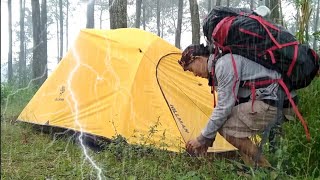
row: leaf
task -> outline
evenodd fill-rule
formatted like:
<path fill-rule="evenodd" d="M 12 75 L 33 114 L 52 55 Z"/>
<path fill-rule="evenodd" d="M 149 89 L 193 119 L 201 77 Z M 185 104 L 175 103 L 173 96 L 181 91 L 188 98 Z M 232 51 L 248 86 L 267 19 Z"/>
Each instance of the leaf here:
<path fill-rule="evenodd" d="M 278 179 L 277 178 L 279 175 L 277 172 L 273 171 L 271 171 L 270 174 L 272 180 Z"/>
<path fill-rule="evenodd" d="M 136 180 L 138 178 L 135 176 L 130 176 L 129 175 L 128 180 Z"/>

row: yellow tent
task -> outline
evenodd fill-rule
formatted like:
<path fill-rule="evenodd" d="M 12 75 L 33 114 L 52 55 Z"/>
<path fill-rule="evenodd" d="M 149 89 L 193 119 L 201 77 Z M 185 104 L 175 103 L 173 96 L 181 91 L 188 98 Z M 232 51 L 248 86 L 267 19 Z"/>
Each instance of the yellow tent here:
<path fill-rule="evenodd" d="M 184 72 L 177 62 L 181 55 L 181 51 L 155 35 L 138 29 L 96 30 L 81 30 L 74 44 L 55 70 L 48 78 L 21 113 L 18 120 L 37 124 L 65 128 L 107 138 L 111 138 L 116 135 L 120 135 L 126 138 L 129 143 L 136 144 L 150 144 L 157 147 L 173 151 L 181 151 L 184 147 L 186 141 L 197 136 L 205 125 L 212 111 L 213 99 L 206 80 L 195 77 L 190 73 Z M 236 149 L 219 135 L 210 151 L 218 152 L 234 150 Z"/>

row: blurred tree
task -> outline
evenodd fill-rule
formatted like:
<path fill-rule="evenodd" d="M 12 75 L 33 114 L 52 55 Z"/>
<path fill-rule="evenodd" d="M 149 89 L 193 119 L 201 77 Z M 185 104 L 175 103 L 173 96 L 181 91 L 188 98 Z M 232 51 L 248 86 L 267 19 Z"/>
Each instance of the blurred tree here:
<path fill-rule="evenodd" d="M 300 3 L 300 15 L 298 18 L 298 28 L 297 37 L 299 42 L 301 43 L 305 43 L 309 41 L 308 29 L 309 25 L 308 26 L 311 13 L 310 1 L 308 0 L 302 0 Z"/>
<path fill-rule="evenodd" d="M 31 1 L 32 9 L 32 14 L 33 34 L 33 50 L 32 71 L 32 77 L 34 80 L 34 84 L 39 86 L 44 82 L 47 77 L 47 63 L 45 57 L 45 48 L 43 40 L 44 34 L 47 33 L 44 29 L 40 29 L 44 26 L 40 24 L 42 23 L 46 23 L 45 22 L 41 22 L 40 13 L 40 7 L 39 0 L 33 0 Z M 43 12 L 46 9 L 42 9 Z M 45 12 L 41 13 L 42 14 Z"/>
<path fill-rule="evenodd" d="M 273 20 L 273 22 L 281 24 L 280 13 L 279 5 L 280 1 L 281 0 L 265 0 L 266 5 L 271 11 L 271 13 L 270 18 L 272 22 Z"/>
<path fill-rule="evenodd" d="M 110 15 L 110 28 L 113 29 L 122 28 L 126 28 L 127 26 L 127 0 L 109 0 L 110 7 L 109 11 Z"/>
<path fill-rule="evenodd" d="M 265 0 L 258 0 L 258 6 L 266 5 L 265 4 Z"/>
<path fill-rule="evenodd" d="M 145 13 L 146 9 L 146 3 L 147 2 L 143 1 L 142 6 L 142 13 L 143 11 L 142 20 L 143 28 L 145 31 L 146 27 L 146 11 Z"/>
<path fill-rule="evenodd" d="M 136 13 L 135 26 L 136 28 L 140 28 L 140 23 L 141 19 L 140 21 L 141 17 L 141 8 L 142 0 L 136 0 Z"/>
<path fill-rule="evenodd" d="M 109 5 L 108 0 L 96 0 L 95 3 L 94 7 L 95 11 L 95 12 L 99 12 L 99 28 L 102 29 L 103 25 L 103 21 L 106 19 L 103 19 L 103 15 L 104 11 L 108 11 L 109 9 Z"/>
<path fill-rule="evenodd" d="M 25 0 L 20 0 L 19 4 L 20 14 L 20 18 L 19 22 L 20 30 L 19 36 L 20 42 L 19 63 L 19 75 L 18 73 L 19 81 L 19 85 L 20 87 L 24 87 L 26 84 L 26 75 L 25 77 L 26 71 L 26 67 L 25 48 L 25 29 L 24 25 L 25 19 L 24 21 L 25 15 Z"/>
<path fill-rule="evenodd" d="M 8 82 L 11 83 L 12 83 L 13 75 L 12 58 L 12 1 L 10 0 L 8 0 L 8 24 L 9 30 L 8 28 L 9 36 L 9 43 L 8 60 Z"/>
<path fill-rule="evenodd" d="M 197 0 L 189 0 L 190 8 L 191 17 L 192 33 L 192 44 L 200 44 L 200 23 L 199 16 L 198 5 Z"/>
<path fill-rule="evenodd" d="M 178 5 L 178 15 L 177 26 L 175 34 L 175 46 L 178 48 L 180 48 L 181 33 L 183 13 L 183 0 L 179 0 Z"/>
<path fill-rule="evenodd" d="M 317 1 L 316 11 L 315 14 L 316 12 L 315 16 L 316 16 L 314 20 L 314 32 L 315 30 L 314 34 L 313 45 L 313 49 L 316 50 L 317 48 L 317 39 L 315 35 L 316 35 L 317 32 L 319 35 L 320 31 L 320 28 L 318 27 L 319 21 L 319 14 L 320 4 L 320 0 Z M 319 43 L 319 38 L 318 41 Z"/>
<path fill-rule="evenodd" d="M 86 28 L 94 28 L 94 12 L 95 0 L 89 0 L 87 4 L 87 19 Z"/>
<path fill-rule="evenodd" d="M 44 82 L 47 77 L 47 63 L 48 59 L 47 50 L 47 0 L 42 0 L 41 3 L 41 21 L 40 25 L 41 31 L 41 48 L 42 54 L 41 69 L 43 73 L 44 71 L 43 75 L 44 75 L 42 79 L 41 80 L 41 84 Z"/>
<path fill-rule="evenodd" d="M 157 12 L 157 17 L 156 15 L 157 19 L 157 33 L 159 37 L 160 35 L 160 0 L 157 0 L 156 10 Z"/>
<path fill-rule="evenodd" d="M 59 42 L 60 40 L 59 56 L 59 61 L 61 61 L 63 56 L 63 42 L 64 44 L 63 38 L 64 34 L 63 33 L 63 7 L 62 0 L 59 0 L 59 15 L 60 31 L 59 29 L 60 34 L 59 35 L 60 39 Z"/>
<path fill-rule="evenodd" d="M 60 61 L 60 42 L 59 42 L 60 40 L 59 35 L 60 37 L 59 30 L 60 14 L 58 12 L 58 0 L 56 0 L 55 8 L 55 12 L 56 28 L 56 34 L 57 50 L 57 63 L 61 62 Z M 60 3 L 60 0 L 59 1 Z"/>
<path fill-rule="evenodd" d="M 67 5 L 66 10 L 66 52 L 68 49 L 68 45 L 69 41 L 68 43 L 69 35 L 69 0 L 66 0 L 66 7 Z"/>
<path fill-rule="evenodd" d="M 254 0 L 250 0 L 250 8 L 252 11 L 255 7 L 254 6 Z"/>

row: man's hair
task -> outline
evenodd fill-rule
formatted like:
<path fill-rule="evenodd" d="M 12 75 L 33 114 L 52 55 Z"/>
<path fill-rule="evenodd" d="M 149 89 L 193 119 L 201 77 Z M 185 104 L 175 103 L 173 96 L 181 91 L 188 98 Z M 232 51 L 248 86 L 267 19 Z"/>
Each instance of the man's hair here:
<path fill-rule="evenodd" d="M 182 56 L 180 60 L 177 62 L 185 69 L 192 61 L 192 56 L 209 56 L 210 54 L 210 53 L 207 47 L 202 44 L 196 45 L 192 45 L 194 44 L 190 45 L 182 52 Z"/>

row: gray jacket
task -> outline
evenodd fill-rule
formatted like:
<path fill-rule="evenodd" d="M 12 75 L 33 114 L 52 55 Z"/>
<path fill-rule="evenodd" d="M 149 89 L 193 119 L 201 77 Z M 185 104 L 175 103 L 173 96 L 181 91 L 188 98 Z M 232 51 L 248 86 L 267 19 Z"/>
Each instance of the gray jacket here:
<path fill-rule="evenodd" d="M 226 54 L 217 60 L 215 67 L 215 71 L 216 79 L 218 85 L 216 89 L 218 96 L 218 101 L 208 122 L 206 126 L 202 131 L 198 139 L 202 143 L 208 143 L 208 141 L 213 141 L 215 137 L 217 132 L 223 125 L 231 113 L 236 101 L 236 97 L 246 97 L 250 96 L 250 99 L 252 99 L 251 90 L 248 88 L 239 87 L 240 81 L 246 81 L 256 79 L 269 77 L 271 79 L 277 79 L 281 77 L 279 73 L 273 70 L 268 69 L 257 63 L 239 55 L 233 54 L 235 61 L 236 68 L 238 75 L 238 81 L 236 78 L 231 56 L 230 54 Z M 273 100 L 277 100 L 277 90 L 279 85 L 276 83 L 274 83 L 265 88 L 256 89 L 256 100 L 268 99 Z M 208 63 L 209 73 L 211 70 L 213 57 L 212 54 L 209 58 Z"/>

